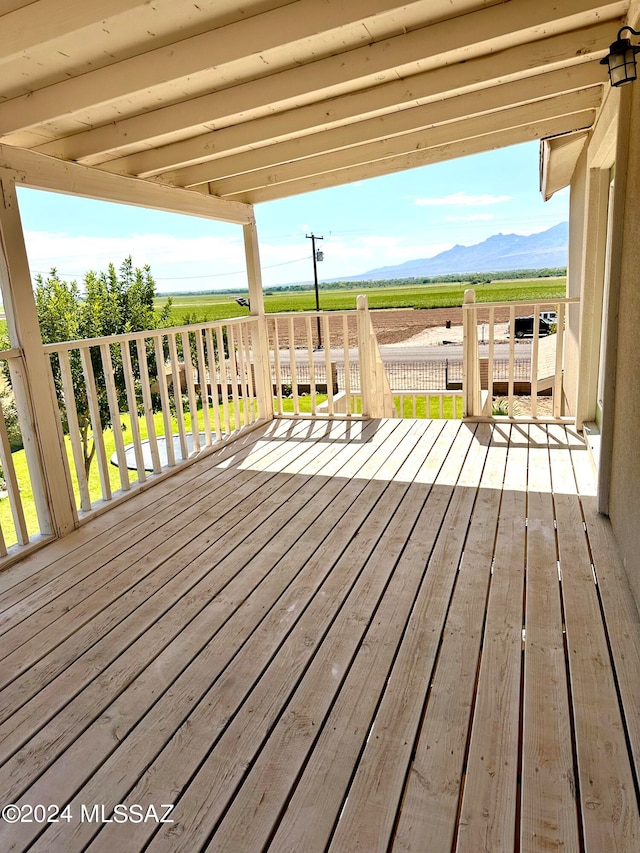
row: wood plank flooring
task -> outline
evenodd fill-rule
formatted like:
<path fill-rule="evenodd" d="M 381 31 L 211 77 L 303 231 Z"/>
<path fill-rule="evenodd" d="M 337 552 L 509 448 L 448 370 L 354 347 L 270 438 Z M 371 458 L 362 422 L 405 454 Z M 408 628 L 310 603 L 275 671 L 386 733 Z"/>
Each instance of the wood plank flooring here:
<path fill-rule="evenodd" d="M 0 805 L 18 804 L 23 821 L 0 820 L 1 851 L 216 851 L 220 853 L 382 851 L 574 851 L 636 853 L 640 848 L 640 622 L 607 522 L 595 510 L 593 475 L 582 440 L 564 426 L 389 420 L 350 423 L 286 420 L 264 426 L 26 558 L 0 575 Z"/>

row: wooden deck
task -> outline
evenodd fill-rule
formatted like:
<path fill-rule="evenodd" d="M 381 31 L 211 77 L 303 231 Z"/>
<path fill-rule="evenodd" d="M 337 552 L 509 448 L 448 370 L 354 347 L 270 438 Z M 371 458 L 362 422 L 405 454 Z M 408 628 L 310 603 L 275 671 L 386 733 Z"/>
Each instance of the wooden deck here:
<path fill-rule="evenodd" d="M 595 514 L 591 468 L 582 442 L 566 428 L 391 420 L 366 422 L 275 421 L 130 500 L 0 575 L 0 801 L 61 807 L 58 822 L 44 823 L 37 809 L 30 822 L 0 823 L 0 849 L 46 851 L 248 851 L 467 851 L 639 851 L 638 772 L 640 757 L 640 624 L 617 558 L 608 522 Z M 171 823 L 103 821 L 117 804 L 155 806 L 160 818 L 172 803 Z"/>

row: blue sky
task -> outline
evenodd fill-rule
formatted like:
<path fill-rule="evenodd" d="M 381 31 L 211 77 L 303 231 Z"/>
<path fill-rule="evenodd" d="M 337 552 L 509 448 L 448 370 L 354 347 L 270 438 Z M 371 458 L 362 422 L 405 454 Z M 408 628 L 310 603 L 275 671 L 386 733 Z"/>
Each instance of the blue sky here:
<path fill-rule="evenodd" d="M 321 280 L 356 275 L 370 269 L 434 255 L 457 244 L 471 245 L 497 233 L 532 234 L 568 219 L 568 191 L 561 191 L 544 204 L 538 188 L 538 142 L 518 146 L 255 206 L 265 286 L 312 280 L 311 241 L 304 236 L 312 232 L 323 237 L 324 262 L 318 266 Z M 118 264 L 131 253 L 135 266 L 150 264 L 159 291 L 206 290 L 247 286 L 241 226 L 30 190 L 18 191 L 31 271 L 46 273 L 54 265 L 63 277 L 80 279 L 87 269 L 103 270 L 110 261 Z"/>

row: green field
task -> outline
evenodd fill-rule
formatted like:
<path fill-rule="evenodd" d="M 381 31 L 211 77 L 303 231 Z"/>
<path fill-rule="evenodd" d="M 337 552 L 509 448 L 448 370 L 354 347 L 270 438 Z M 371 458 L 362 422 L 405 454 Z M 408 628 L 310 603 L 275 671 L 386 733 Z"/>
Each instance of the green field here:
<path fill-rule="evenodd" d="M 320 290 L 320 306 L 322 310 L 354 310 L 358 293 L 365 292 L 371 309 L 391 308 L 433 308 L 459 306 L 462 302 L 464 291 L 471 285 L 457 283 L 441 285 L 391 286 L 364 289 L 355 285 L 350 289 L 330 290 Z M 500 281 L 475 286 L 477 302 L 524 300 L 549 300 L 566 296 L 566 279 L 562 277 L 527 280 L 514 280 Z M 173 324 L 178 325 L 188 319 L 195 322 L 203 322 L 247 315 L 249 310 L 235 303 L 235 296 L 247 296 L 245 292 L 236 294 L 206 294 L 173 296 Z M 315 310 L 315 295 L 313 291 L 270 292 L 265 290 L 265 308 L 268 313 Z M 158 297 L 157 303 L 158 308 L 165 303 L 167 297 Z"/>

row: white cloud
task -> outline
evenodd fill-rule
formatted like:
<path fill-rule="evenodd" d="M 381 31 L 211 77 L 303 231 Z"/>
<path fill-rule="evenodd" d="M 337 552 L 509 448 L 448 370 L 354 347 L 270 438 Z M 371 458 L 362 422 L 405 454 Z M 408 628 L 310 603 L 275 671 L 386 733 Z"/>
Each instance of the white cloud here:
<path fill-rule="evenodd" d="M 455 193 L 440 197 L 424 198 L 416 198 L 414 203 L 419 206 L 485 206 L 509 201 L 511 197 L 507 195 L 496 196 L 488 194 L 474 195 L 470 195 L 462 191 Z"/>
<path fill-rule="evenodd" d="M 175 286 L 202 288 L 243 286 L 246 282 L 246 265 L 241 237 L 200 236 L 191 238 L 159 233 L 135 234 L 124 236 L 75 236 L 62 232 L 26 231 L 25 238 L 31 273 L 48 273 L 54 266 L 62 278 L 81 280 L 88 270 L 103 271 L 111 261 L 117 266 L 130 254 L 135 266 L 149 265 L 160 290 L 171 289 Z"/>
<path fill-rule="evenodd" d="M 445 216 L 443 221 L 450 222 L 463 222 L 484 221 L 488 221 L 494 219 L 495 215 L 491 213 L 479 213 L 475 214 L 471 214 L 466 216 Z"/>

